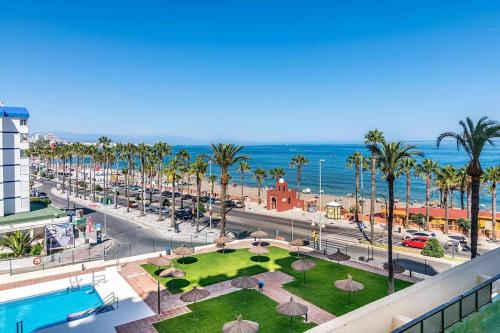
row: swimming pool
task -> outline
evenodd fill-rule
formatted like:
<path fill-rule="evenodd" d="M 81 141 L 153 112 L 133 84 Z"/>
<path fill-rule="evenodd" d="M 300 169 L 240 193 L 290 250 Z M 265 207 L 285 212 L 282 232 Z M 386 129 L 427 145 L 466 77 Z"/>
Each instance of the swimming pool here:
<path fill-rule="evenodd" d="M 95 306 L 102 304 L 102 300 L 92 285 L 85 285 L 76 290 L 68 290 L 66 289 L 6 302 L 0 304 L 0 332 L 5 333 L 16 333 L 16 323 L 23 320 L 23 333 L 29 333 L 41 328 L 63 323 L 67 321 L 67 316 L 76 312 L 83 311 Z"/>

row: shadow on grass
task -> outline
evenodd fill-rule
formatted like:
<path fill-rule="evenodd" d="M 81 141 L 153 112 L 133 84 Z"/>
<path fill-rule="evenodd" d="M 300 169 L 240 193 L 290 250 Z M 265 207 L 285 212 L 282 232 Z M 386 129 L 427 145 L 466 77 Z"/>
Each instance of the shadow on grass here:
<path fill-rule="evenodd" d="M 174 294 L 181 293 L 185 290 L 182 289 L 190 285 L 190 281 L 189 281 L 185 279 L 170 279 L 172 280 L 165 282 L 165 286 L 170 292 Z"/>
<path fill-rule="evenodd" d="M 221 249 L 216 252 L 223 254 L 228 254 L 233 253 L 237 250 L 233 249 L 229 249 L 225 248 L 227 249 Z"/>
<path fill-rule="evenodd" d="M 237 271 L 235 275 L 230 276 L 226 274 L 220 274 L 206 277 L 199 279 L 199 286 L 206 286 L 225 281 L 241 276 L 246 275 L 250 276 L 262 273 L 269 271 L 263 267 L 259 265 L 254 265 L 248 267 L 242 268 Z"/>
<path fill-rule="evenodd" d="M 186 265 L 195 263 L 199 260 L 195 257 L 189 257 L 191 256 L 177 259 L 177 263 Z"/>
<path fill-rule="evenodd" d="M 254 256 L 253 255 L 250 259 L 251 261 L 256 262 L 262 263 L 265 262 L 269 262 L 270 260 L 270 258 L 266 256 L 258 255 Z"/>

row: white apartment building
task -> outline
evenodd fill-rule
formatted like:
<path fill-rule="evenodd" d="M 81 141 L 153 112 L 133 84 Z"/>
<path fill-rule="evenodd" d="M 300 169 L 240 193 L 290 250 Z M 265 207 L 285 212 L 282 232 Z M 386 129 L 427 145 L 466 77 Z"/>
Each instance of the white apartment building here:
<path fill-rule="evenodd" d="M 0 105 L 0 210 L 0 216 L 30 211 L 29 182 L 29 160 L 26 155 L 26 151 L 29 147 L 28 136 L 28 123 L 29 113 L 27 109 L 23 107 L 8 107 Z"/>

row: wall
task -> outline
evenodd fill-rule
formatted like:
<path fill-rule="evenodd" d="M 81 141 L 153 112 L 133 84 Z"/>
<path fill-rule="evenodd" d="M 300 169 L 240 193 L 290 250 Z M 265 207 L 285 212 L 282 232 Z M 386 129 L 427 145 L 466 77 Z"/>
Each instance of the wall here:
<path fill-rule="evenodd" d="M 350 333 L 365 332 L 376 333 L 389 332 L 395 328 L 394 321 L 396 316 L 402 316 L 413 319 L 450 300 L 454 297 L 474 287 L 481 282 L 479 275 L 493 276 L 500 273 L 500 247 L 473 260 L 457 266 L 396 293 L 360 308 L 307 331 L 309 333 Z"/>

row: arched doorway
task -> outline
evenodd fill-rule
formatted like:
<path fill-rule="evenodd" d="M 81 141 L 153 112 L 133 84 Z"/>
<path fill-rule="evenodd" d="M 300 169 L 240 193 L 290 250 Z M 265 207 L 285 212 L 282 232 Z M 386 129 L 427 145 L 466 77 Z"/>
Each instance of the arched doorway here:
<path fill-rule="evenodd" d="M 272 197 L 271 200 L 271 209 L 277 209 L 277 199 L 276 197 Z"/>

